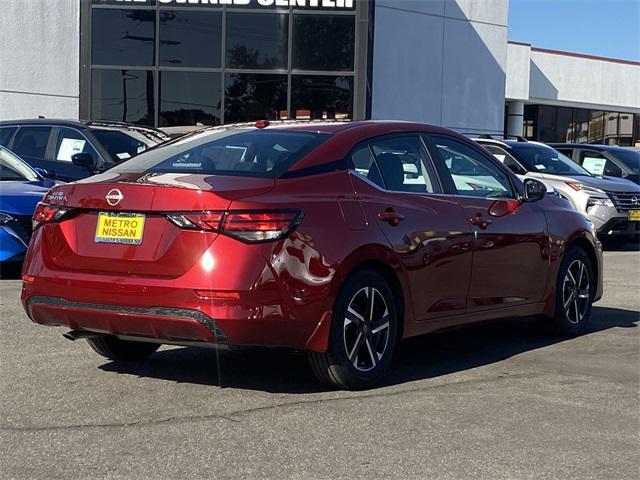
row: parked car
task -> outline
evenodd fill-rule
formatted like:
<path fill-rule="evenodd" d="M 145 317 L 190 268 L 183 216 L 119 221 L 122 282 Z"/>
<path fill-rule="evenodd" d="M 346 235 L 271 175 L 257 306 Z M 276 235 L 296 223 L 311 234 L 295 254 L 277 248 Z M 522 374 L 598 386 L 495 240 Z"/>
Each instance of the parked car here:
<path fill-rule="evenodd" d="M 81 179 L 107 169 L 116 164 L 169 139 L 170 138 L 159 130 L 122 123 L 106 122 L 83 122 L 47 119 L 7 121 L 0 122 L 0 144 L 12 150 L 32 166 L 42 169 L 48 177 L 64 181 L 71 181 Z"/>
<path fill-rule="evenodd" d="M 32 232 L 32 217 L 37 205 L 43 198 L 46 192 L 57 183 L 49 179 L 44 178 L 9 150 L 0 145 L 0 262 L 6 262 L 21 261 L 26 253 Z"/>
<path fill-rule="evenodd" d="M 539 179 L 556 191 L 562 197 L 568 200 L 575 209 L 588 217 L 595 225 L 601 239 L 613 243 L 625 243 L 629 241 L 637 241 L 640 237 L 640 186 L 623 179 L 608 177 L 596 177 L 558 151 L 544 144 L 523 140 L 499 140 L 487 138 L 474 139 L 487 149 L 514 172 Z"/>
<path fill-rule="evenodd" d="M 548 144 L 582 166 L 592 174 L 596 176 L 613 177 L 624 178 L 640 185 L 640 151 L 633 148 L 608 145 L 576 144 L 561 143 Z"/>
<path fill-rule="evenodd" d="M 312 369 L 320 380 L 337 387 L 355 389 L 371 386 L 386 370 L 400 339 L 491 319 L 540 314 L 561 334 L 580 334 L 589 320 L 592 303 L 602 296 L 602 251 L 592 223 L 558 198 L 546 195 L 544 184 L 531 178 L 523 182 L 478 144 L 450 130 L 409 122 L 370 122 L 318 123 L 212 128 L 172 141 L 96 176 L 51 190 L 34 215 L 35 230 L 23 273 L 22 303 L 29 317 L 38 324 L 69 326 L 68 339 L 86 338 L 97 353 L 113 360 L 142 359 L 154 353 L 161 343 L 207 346 L 283 346 L 308 352 Z M 456 158 L 464 158 L 485 181 L 467 186 L 456 181 Z"/>

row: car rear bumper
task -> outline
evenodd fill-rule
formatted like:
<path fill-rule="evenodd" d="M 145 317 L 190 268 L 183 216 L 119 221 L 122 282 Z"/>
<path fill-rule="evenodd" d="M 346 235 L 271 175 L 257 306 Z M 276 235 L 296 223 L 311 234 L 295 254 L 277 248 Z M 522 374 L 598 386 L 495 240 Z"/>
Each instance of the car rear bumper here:
<path fill-rule="evenodd" d="M 64 288 L 67 282 L 39 277 L 23 283 L 22 298 L 23 305 L 30 319 L 37 324 L 49 326 L 63 326 L 75 331 L 99 333 L 162 343 L 189 345 L 199 344 L 203 346 L 224 345 L 281 347 L 322 352 L 327 348 L 330 311 L 316 317 L 296 318 L 285 315 L 282 308 L 277 305 L 256 304 L 246 300 L 218 302 L 198 299 L 191 291 L 184 289 L 164 291 L 146 287 L 147 296 L 132 294 L 134 289 L 93 285 L 101 293 L 90 296 L 80 288 L 70 300 L 70 287 Z"/>
<path fill-rule="evenodd" d="M 215 321 L 200 311 L 187 309 L 159 307 L 146 308 L 114 305 L 103 305 L 69 301 L 59 297 L 33 296 L 26 303 L 26 308 L 30 318 L 38 324 L 53 326 L 66 326 L 73 330 L 87 331 L 114 335 L 139 337 L 176 342 L 184 341 L 193 342 L 214 342 L 220 344 L 227 344 L 228 340 Z"/>

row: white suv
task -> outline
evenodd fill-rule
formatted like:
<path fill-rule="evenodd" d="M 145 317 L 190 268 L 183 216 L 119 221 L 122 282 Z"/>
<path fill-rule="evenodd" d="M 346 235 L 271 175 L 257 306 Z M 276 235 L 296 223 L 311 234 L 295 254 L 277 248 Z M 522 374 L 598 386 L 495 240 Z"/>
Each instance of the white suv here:
<path fill-rule="evenodd" d="M 640 186 L 630 181 L 612 177 L 596 177 L 564 155 L 545 144 L 523 140 L 499 140 L 488 138 L 475 138 L 475 140 L 518 175 L 539 179 L 559 195 L 569 201 L 576 210 L 586 215 L 594 224 L 601 239 L 623 241 L 640 239 Z"/>

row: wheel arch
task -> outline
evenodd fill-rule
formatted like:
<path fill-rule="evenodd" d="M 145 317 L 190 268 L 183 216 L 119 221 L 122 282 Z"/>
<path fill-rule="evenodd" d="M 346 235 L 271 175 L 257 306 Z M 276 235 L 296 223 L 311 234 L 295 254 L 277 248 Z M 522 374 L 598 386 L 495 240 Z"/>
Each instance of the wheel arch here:
<path fill-rule="evenodd" d="M 564 253 L 565 255 L 571 248 L 579 248 L 585 252 L 589 258 L 593 271 L 594 283 L 595 281 L 594 290 L 595 292 L 599 291 L 600 285 L 600 265 L 595 247 L 592 242 L 588 240 L 585 236 L 576 236 L 568 243 Z"/>
<path fill-rule="evenodd" d="M 332 297 L 336 298 L 340 289 L 349 276 L 363 269 L 370 269 L 380 273 L 392 289 L 394 301 L 400 320 L 397 330 L 398 341 L 403 338 L 406 323 L 411 321 L 413 317 L 413 310 L 411 304 L 411 297 L 407 282 L 404 277 L 404 272 L 398 259 L 388 248 L 381 246 L 368 246 L 356 251 L 345 260 L 334 278 L 332 289 Z"/>

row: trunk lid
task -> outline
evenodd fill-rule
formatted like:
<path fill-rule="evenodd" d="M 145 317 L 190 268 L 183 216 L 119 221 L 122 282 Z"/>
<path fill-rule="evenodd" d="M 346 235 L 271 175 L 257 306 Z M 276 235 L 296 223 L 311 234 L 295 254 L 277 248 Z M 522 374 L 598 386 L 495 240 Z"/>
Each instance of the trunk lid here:
<path fill-rule="evenodd" d="M 194 266 L 217 238 L 217 233 L 184 230 L 179 228 L 166 218 L 166 212 L 194 212 L 227 210 L 232 201 L 245 197 L 267 192 L 272 189 L 275 183 L 273 179 L 176 174 L 166 174 L 149 176 L 115 175 L 106 173 L 86 180 L 56 187 L 47 196 L 44 202 L 71 208 L 70 214 L 60 222 L 44 224 L 44 243 L 49 258 L 56 267 L 67 270 L 79 270 L 88 272 L 167 277 L 176 277 L 185 273 Z M 118 214 L 144 214 L 144 222 L 140 244 L 108 243 L 95 241 L 100 213 L 109 215 Z"/>

